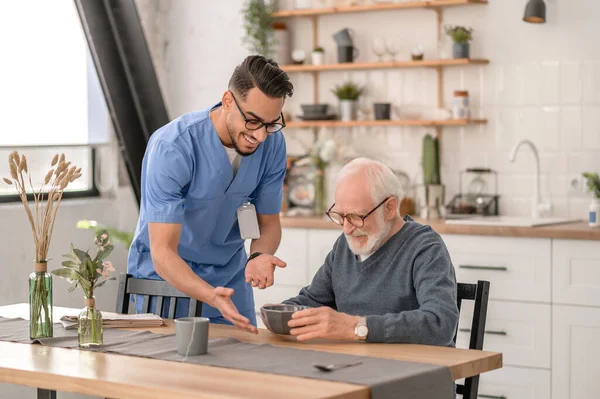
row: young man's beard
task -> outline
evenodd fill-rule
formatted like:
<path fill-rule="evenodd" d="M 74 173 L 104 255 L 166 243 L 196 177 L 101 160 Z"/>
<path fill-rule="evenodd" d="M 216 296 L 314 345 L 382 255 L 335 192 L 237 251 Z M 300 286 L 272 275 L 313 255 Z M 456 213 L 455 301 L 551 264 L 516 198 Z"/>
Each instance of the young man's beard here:
<path fill-rule="evenodd" d="M 256 148 L 256 149 L 250 152 L 242 152 L 237 143 L 236 136 L 233 129 L 231 128 L 229 123 L 227 123 L 226 126 L 234 148 L 239 155 L 244 156 L 248 156 L 253 154 L 260 145 L 259 143 Z M 243 133 L 238 133 L 237 136 L 241 135 Z"/>

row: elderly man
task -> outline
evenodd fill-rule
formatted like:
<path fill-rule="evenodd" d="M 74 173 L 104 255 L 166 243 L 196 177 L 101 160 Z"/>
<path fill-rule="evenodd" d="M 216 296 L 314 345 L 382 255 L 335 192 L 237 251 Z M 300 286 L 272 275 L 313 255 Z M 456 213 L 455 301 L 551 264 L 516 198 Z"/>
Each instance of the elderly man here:
<path fill-rule="evenodd" d="M 301 341 L 319 338 L 338 340 L 364 340 L 369 342 L 410 343 L 446 346 L 454 346 L 453 339 L 459 316 L 456 300 L 456 278 L 449 254 L 441 237 L 429 227 L 416 222 L 408 216 L 402 218 L 399 213 L 400 182 L 389 168 L 378 162 L 362 158 L 348 163 L 341 171 L 336 183 L 335 202 L 327 213 L 332 221 L 343 226 L 343 234 L 339 237 L 309 286 L 303 288 L 297 296 L 283 303 L 308 306 L 312 308 L 295 312 L 289 323 L 291 334 Z"/>

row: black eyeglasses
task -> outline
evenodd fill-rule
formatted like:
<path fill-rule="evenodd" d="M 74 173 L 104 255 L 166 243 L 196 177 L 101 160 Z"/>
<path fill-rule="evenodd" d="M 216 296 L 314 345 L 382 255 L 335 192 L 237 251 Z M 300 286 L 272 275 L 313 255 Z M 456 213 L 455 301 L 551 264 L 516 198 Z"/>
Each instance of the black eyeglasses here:
<path fill-rule="evenodd" d="M 245 126 L 248 130 L 253 131 L 261 129 L 264 126 L 268 135 L 275 133 L 286 127 L 285 120 L 282 112 L 280 116 L 283 123 L 272 122 L 274 123 L 266 123 L 258 119 L 251 119 L 247 118 L 236 99 L 232 92 L 230 91 L 236 105 L 242 116 L 245 121 Z"/>
<path fill-rule="evenodd" d="M 355 214 L 351 213 L 346 215 L 330 210 L 335 206 L 335 202 L 326 213 L 329 218 L 335 223 L 339 225 L 343 226 L 345 218 L 351 224 L 355 227 L 360 228 L 364 226 L 364 220 L 371 214 L 388 200 L 392 197 L 388 197 L 366 214 L 362 216 Z"/>

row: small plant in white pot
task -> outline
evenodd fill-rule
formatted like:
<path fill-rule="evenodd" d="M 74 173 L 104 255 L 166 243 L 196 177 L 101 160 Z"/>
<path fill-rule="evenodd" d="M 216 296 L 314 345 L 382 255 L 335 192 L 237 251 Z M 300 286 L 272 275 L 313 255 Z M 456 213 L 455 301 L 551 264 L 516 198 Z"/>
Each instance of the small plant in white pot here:
<path fill-rule="evenodd" d="M 590 227 L 600 227 L 600 176 L 596 173 L 591 173 L 585 172 L 581 175 L 587 180 L 587 184 L 588 188 L 594 195 L 594 199 L 592 199 L 592 202 L 589 207 L 589 217 L 588 221 Z"/>
<path fill-rule="evenodd" d="M 312 52 L 312 64 L 315 65 L 323 65 L 324 63 L 324 49 L 321 47 L 316 47 Z"/>
<path fill-rule="evenodd" d="M 343 121 L 349 121 L 356 120 L 357 108 L 357 101 L 364 89 L 351 81 L 349 81 L 341 85 L 336 86 L 332 91 L 338 99 L 340 104 L 340 119 Z"/>
<path fill-rule="evenodd" d="M 447 35 L 451 37 L 454 43 L 453 46 L 453 56 L 455 59 L 466 58 L 470 58 L 470 49 L 469 42 L 473 39 L 472 35 L 473 29 L 460 26 L 449 26 L 445 29 Z"/>

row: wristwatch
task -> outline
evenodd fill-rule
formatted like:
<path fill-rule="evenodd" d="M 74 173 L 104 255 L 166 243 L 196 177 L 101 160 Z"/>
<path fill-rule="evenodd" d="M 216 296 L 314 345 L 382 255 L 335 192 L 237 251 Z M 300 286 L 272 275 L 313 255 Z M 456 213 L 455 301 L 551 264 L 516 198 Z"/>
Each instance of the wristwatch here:
<path fill-rule="evenodd" d="M 359 317 L 359 320 L 357 325 L 355 329 L 355 333 L 361 341 L 362 340 L 366 340 L 368 335 L 368 329 L 367 324 L 366 317 Z"/>
<path fill-rule="evenodd" d="M 263 254 L 260 252 L 255 252 L 251 254 L 248 258 L 246 264 L 251 260 Z"/>

